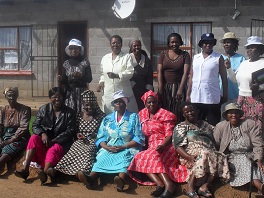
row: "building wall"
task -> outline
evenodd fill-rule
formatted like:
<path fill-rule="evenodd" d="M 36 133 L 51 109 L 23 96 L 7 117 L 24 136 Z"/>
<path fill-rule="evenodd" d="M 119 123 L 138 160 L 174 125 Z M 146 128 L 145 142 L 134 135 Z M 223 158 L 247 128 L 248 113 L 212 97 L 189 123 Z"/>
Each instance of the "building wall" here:
<path fill-rule="evenodd" d="M 81 21 L 86 20 L 88 24 L 88 31 L 87 55 L 92 65 L 93 79 L 91 86 L 92 90 L 95 90 L 99 79 L 99 67 L 102 56 L 110 52 L 109 41 L 110 36 L 114 34 L 118 34 L 124 39 L 123 46 L 123 51 L 128 51 L 128 44 L 130 39 L 134 37 L 138 37 L 142 39 L 143 48 L 150 54 L 151 30 L 151 23 L 156 22 L 212 22 L 212 31 L 217 39 L 221 38 L 226 31 L 233 31 L 240 39 L 240 46 L 238 53 L 246 54 L 242 46 L 246 43 L 246 39 L 250 34 L 251 19 L 264 19 L 263 12 L 264 1 L 258 0 L 244 1 L 246 0 L 237 0 L 237 8 L 241 13 L 239 17 L 235 20 L 231 19 L 234 13 L 235 5 L 235 0 L 154 0 L 137 0 L 135 9 L 133 13 L 133 17 L 137 17 L 135 21 L 130 21 L 130 18 L 121 20 L 116 17 L 111 9 L 115 0 L 100 0 L 100 2 L 88 0 L 47 0 L 46 3 L 38 3 L 31 0 L 14 0 L 12 5 L 0 4 L 0 26 L 36 25 L 41 24 L 56 24 L 63 21 Z M 32 92 L 31 87 L 31 78 L 24 76 L 4 76 L 0 75 L 0 91 L 10 85 L 19 87 L 21 97 L 31 97 Z M 222 46 L 217 44 L 214 51 L 223 52 Z"/>

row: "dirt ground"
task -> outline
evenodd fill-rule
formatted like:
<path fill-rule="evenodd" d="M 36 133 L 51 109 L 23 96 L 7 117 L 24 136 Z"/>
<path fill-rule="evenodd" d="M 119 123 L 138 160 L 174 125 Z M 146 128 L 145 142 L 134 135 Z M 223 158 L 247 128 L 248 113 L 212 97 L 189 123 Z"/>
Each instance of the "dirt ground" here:
<path fill-rule="evenodd" d="M 24 158 L 21 156 L 16 159 L 14 163 L 10 163 L 5 169 L 0 176 L 0 197 L 15 198 L 35 198 L 39 197 L 48 198 L 85 198 L 89 197 L 92 198 L 109 198 L 140 197 L 144 198 L 150 197 L 150 192 L 154 190 L 154 187 L 148 186 L 139 186 L 135 183 L 131 181 L 128 181 L 128 185 L 125 186 L 126 191 L 121 193 L 116 191 L 115 185 L 111 182 L 114 180 L 112 176 L 102 179 L 103 183 L 98 185 L 95 190 L 89 190 L 73 176 L 69 177 L 63 175 L 59 176 L 59 180 L 57 184 L 53 184 L 49 181 L 43 186 L 40 185 L 40 181 L 37 177 L 37 169 L 31 169 L 29 178 L 25 181 L 22 179 L 15 176 L 12 172 L 16 169 L 21 169 Z M 240 189 L 236 189 L 232 188 L 228 185 L 222 185 L 219 181 L 215 181 L 211 191 L 215 194 L 215 198 L 245 198 L 249 197 L 248 186 L 246 186 Z M 182 189 L 185 188 L 185 184 L 180 185 L 176 184 L 176 188 L 175 197 L 183 198 L 188 196 L 182 195 Z M 253 196 L 255 193 L 255 188 L 252 194 Z"/>

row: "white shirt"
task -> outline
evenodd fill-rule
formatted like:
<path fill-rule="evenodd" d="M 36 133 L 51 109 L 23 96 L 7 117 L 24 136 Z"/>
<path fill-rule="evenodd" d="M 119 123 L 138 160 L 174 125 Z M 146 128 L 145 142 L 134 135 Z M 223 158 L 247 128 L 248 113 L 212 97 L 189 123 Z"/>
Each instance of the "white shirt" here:
<path fill-rule="evenodd" d="M 191 102 L 193 103 L 214 104 L 219 104 L 220 100 L 220 96 L 219 75 L 219 59 L 222 55 L 213 51 L 209 56 L 205 58 L 203 57 L 202 53 L 195 55 L 193 59 L 193 76 L 192 81 Z"/>

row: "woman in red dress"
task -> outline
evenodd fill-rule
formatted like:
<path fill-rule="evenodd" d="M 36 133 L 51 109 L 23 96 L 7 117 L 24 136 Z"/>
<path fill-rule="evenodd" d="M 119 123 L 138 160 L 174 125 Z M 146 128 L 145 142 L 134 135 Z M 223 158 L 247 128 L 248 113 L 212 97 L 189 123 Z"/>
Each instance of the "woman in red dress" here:
<path fill-rule="evenodd" d="M 143 100 L 146 107 L 138 113 L 139 115 L 142 126 L 143 133 L 148 141 L 147 149 L 135 155 L 128 169 L 128 173 L 133 180 L 141 184 L 146 185 L 157 185 L 156 190 L 151 193 L 151 196 L 158 197 L 171 197 L 174 192 L 174 185 L 172 181 L 177 182 L 185 182 L 187 174 L 187 169 L 179 164 L 178 155 L 174 149 L 171 142 L 172 140 L 173 129 L 176 123 L 176 116 L 172 113 L 158 106 L 158 97 L 156 93 L 152 91 L 148 91 L 142 96 L 142 100 Z"/>

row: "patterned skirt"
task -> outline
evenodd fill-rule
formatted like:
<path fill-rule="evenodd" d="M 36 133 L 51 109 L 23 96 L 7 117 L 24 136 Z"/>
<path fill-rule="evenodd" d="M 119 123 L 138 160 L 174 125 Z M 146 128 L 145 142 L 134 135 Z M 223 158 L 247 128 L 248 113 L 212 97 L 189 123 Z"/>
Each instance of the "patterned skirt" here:
<path fill-rule="evenodd" d="M 55 168 L 57 170 L 63 173 L 70 175 L 75 175 L 77 171 L 84 171 L 88 173 L 89 174 L 92 168 L 95 158 L 96 152 L 97 150 L 95 145 L 94 140 L 88 141 L 90 140 L 76 140 L 72 145 L 70 149 L 57 164 Z"/>
<path fill-rule="evenodd" d="M 79 87 L 73 88 L 71 87 L 67 89 L 65 104 L 67 106 L 73 109 L 73 111 L 74 109 L 77 115 L 79 113 L 82 112 L 82 102 L 81 93 L 87 89 L 85 88 L 77 88 Z"/>
<path fill-rule="evenodd" d="M 264 112 L 263 114 L 264 108 L 263 109 L 264 97 L 264 93 L 261 94 L 254 97 L 248 96 L 238 96 L 238 100 L 237 103 L 240 108 L 244 111 L 244 114 L 242 118 L 249 118 L 257 122 L 260 127 L 261 131 L 263 128 L 263 118 Z"/>
<path fill-rule="evenodd" d="M 227 157 L 222 153 L 212 150 L 214 149 L 209 149 L 201 145 L 194 142 L 190 142 L 188 145 L 188 149 L 186 149 L 187 153 L 196 156 L 196 162 L 193 164 L 182 158 L 180 158 L 180 162 L 189 169 L 189 174 L 187 180 L 188 180 L 192 173 L 195 175 L 195 178 L 201 178 L 205 176 L 205 175 L 209 173 L 213 176 L 218 176 L 222 178 L 227 182 L 230 178 L 230 174 L 229 170 Z"/>
<path fill-rule="evenodd" d="M 177 116 L 177 123 L 184 121 L 184 118 L 180 110 L 181 104 L 185 101 L 186 95 L 186 87 L 183 91 L 184 96 L 182 100 L 179 101 L 175 99 L 179 87 L 180 85 L 180 83 L 176 84 L 165 84 L 163 90 L 163 95 L 161 100 L 162 104 L 162 108 L 163 108 L 173 113 Z"/>

